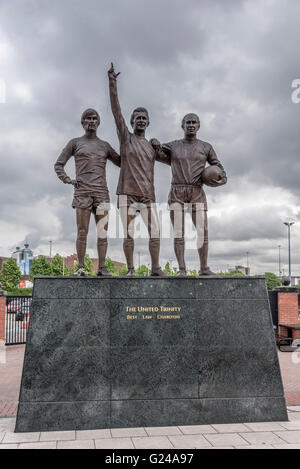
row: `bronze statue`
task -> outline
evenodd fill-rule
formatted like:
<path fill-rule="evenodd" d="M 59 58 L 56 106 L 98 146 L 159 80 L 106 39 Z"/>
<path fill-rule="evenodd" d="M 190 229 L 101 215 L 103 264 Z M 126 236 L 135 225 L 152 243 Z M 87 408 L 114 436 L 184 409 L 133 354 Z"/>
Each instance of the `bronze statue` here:
<path fill-rule="evenodd" d="M 84 268 L 84 259 L 86 251 L 87 238 L 91 212 L 93 212 L 98 232 L 97 246 L 99 261 L 98 271 L 97 275 L 102 276 L 108 276 L 110 275 L 105 266 L 105 260 L 107 249 L 108 214 L 110 201 L 106 178 L 106 163 L 108 159 L 118 166 L 120 166 L 120 157 L 108 143 L 102 140 L 97 137 L 97 129 L 100 123 L 100 117 L 97 111 L 93 109 L 88 109 L 82 113 L 81 123 L 85 131 L 83 136 L 70 140 L 59 156 L 54 167 L 57 175 L 64 183 L 73 185 L 75 189 L 72 207 L 76 209 L 77 229 L 77 238 L 76 245 L 78 260 L 78 268 L 74 275 L 88 275 Z M 72 180 L 65 172 L 64 167 L 71 156 L 74 156 L 76 171 L 76 179 Z"/>
<path fill-rule="evenodd" d="M 149 248 L 152 266 L 151 275 L 156 276 L 165 276 L 159 265 L 160 235 L 158 218 L 155 203 L 154 180 L 154 166 L 156 154 L 152 146 L 145 137 L 145 131 L 149 124 L 149 117 L 148 112 L 145 108 L 141 107 L 136 108 L 132 113 L 130 121 L 133 128 L 133 134 L 129 131 L 122 114 L 118 98 L 117 87 L 117 78 L 120 73 L 115 73 L 113 64 L 108 72 L 110 97 L 112 112 L 115 120 L 120 146 L 121 167 L 117 191 L 119 208 L 124 231 L 124 238 L 123 247 L 128 269 L 127 276 L 135 276 L 133 260 L 134 246 L 134 224 L 137 211 L 140 211 L 143 220 L 147 228 L 149 235 Z"/>
<path fill-rule="evenodd" d="M 213 147 L 208 143 L 197 139 L 197 133 L 200 127 L 200 122 L 199 117 L 195 114 L 191 113 L 183 117 L 182 124 L 182 128 L 184 132 L 184 138 L 161 145 L 157 138 L 150 141 L 156 152 L 156 159 L 171 166 L 172 174 L 171 188 L 168 200 L 171 221 L 174 228 L 174 249 L 179 267 L 178 276 L 186 276 L 186 267 L 184 255 L 185 244 L 184 233 L 184 227 L 185 209 L 188 204 L 191 209 L 192 220 L 197 232 L 197 243 L 200 262 L 200 268 L 199 275 L 215 275 L 207 265 L 208 247 L 207 203 L 202 181 L 201 176 L 205 168 L 206 162 L 219 168 L 219 174 L 212 176 L 214 177 L 205 183 L 211 186 L 219 186 L 225 184 L 227 180 L 225 171 L 217 157 Z"/>

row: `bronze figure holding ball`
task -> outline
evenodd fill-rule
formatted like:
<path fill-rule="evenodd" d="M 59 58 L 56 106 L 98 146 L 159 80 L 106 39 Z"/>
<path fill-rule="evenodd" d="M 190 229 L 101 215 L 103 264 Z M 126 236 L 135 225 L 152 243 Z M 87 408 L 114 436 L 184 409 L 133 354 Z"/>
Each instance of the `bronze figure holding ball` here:
<path fill-rule="evenodd" d="M 182 120 L 182 128 L 184 132 L 184 138 L 161 145 L 158 140 L 152 138 L 151 142 L 156 152 L 156 159 L 171 166 L 172 174 L 171 188 L 168 200 L 171 221 L 174 229 L 174 249 L 179 267 L 178 276 L 186 276 L 186 267 L 184 255 L 185 245 L 185 234 L 184 230 L 186 209 L 190 207 L 192 220 L 197 232 L 197 245 L 200 262 L 200 268 L 199 275 L 215 275 L 207 265 L 208 249 L 207 201 L 203 188 L 203 184 L 215 187 L 225 184 L 227 180 L 226 174 L 222 165 L 218 159 L 212 145 L 197 138 L 197 133 L 200 127 L 200 118 L 195 114 L 186 114 Z M 205 169 L 206 163 L 212 166 Z"/>

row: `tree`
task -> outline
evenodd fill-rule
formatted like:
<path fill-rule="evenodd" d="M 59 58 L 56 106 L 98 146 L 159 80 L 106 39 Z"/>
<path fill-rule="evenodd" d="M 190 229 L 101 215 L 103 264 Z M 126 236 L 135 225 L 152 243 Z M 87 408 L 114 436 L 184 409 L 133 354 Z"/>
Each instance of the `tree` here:
<path fill-rule="evenodd" d="M 116 270 L 116 275 L 119 276 L 126 276 L 127 271 L 127 267 L 128 266 L 124 265 L 122 267 Z"/>
<path fill-rule="evenodd" d="M 89 256 L 89 254 L 86 254 L 84 260 L 84 267 L 86 271 L 89 275 L 95 275 L 93 271 L 93 263 Z M 73 267 L 70 270 L 70 275 L 74 275 L 74 273 L 78 268 L 78 262 L 75 262 Z"/>
<path fill-rule="evenodd" d="M 94 275 L 93 270 L 93 263 L 89 256 L 89 254 L 86 254 L 84 260 L 85 269 L 90 275 Z"/>
<path fill-rule="evenodd" d="M 51 263 L 47 261 L 46 257 L 44 256 L 39 256 L 39 257 L 35 259 L 34 258 L 32 262 L 30 278 L 33 279 L 34 276 L 52 276 L 52 272 Z"/>
<path fill-rule="evenodd" d="M 136 270 L 136 276 L 149 276 L 149 268 L 147 266 L 143 265 L 142 265 L 137 269 Z"/>
<path fill-rule="evenodd" d="M 109 272 L 113 275 L 117 274 L 116 273 L 116 270 L 114 262 L 109 258 L 106 258 L 105 261 L 105 266 L 108 271 Z"/>
<path fill-rule="evenodd" d="M 13 290 L 14 289 L 19 285 L 21 278 L 21 272 L 14 258 L 10 258 L 5 261 L 4 261 L 2 265 L 2 269 L 0 275 L 0 281 L 1 287 L 7 291 Z"/>
<path fill-rule="evenodd" d="M 267 288 L 268 290 L 272 290 L 277 286 L 281 286 L 281 282 L 280 278 L 273 273 L 269 272 L 265 272 L 265 277 Z"/>
<path fill-rule="evenodd" d="M 163 272 L 167 275 L 171 276 L 174 275 L 172 268 L 171 269 L 170 264 L 168 261 L 165 265 L 164 270 L 163 268 Z"/>
<path fill-rule="evenodd" d="M 195 270 L 188 270 L 187 273 L 188 276 L 197 276 L 199 275 L 197 271 Z"/>
<path fill-rule="evenodd" d="M 65 265 L 64 264 L 62 256 L 61 256 L 58 254 L 56 254 L 53 258 L 51 264 L 52 275 L 55 276 L 60 276 L 64 275 L 68 276 L 69 274 L 69 270 L 67 266 Z"/>
<path fill-rule="evenodd" d="M 218 275 L 223 276 L 245 276 L 245 274 L 239 270 L 230 270 L 232 271 L 224 272 L 219 272 Z"/>

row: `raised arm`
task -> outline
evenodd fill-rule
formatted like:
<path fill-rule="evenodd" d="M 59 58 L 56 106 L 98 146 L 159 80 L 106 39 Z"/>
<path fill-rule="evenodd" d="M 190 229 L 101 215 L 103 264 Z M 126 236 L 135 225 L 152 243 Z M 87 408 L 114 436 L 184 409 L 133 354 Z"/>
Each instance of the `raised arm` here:
<path fill-rule="evenodd" d="M 54 166 L 55 171 L 59 179 L 66 184 L 73 184 L 74 186 L 78 185 L 76 181 L 71 179 L 66 173 L 64 169 L 64 168 L 66 164 L 73 154 L 73 151 L 74 139 L 68 142 L 68 143 L 62 151 L 56 162 Z"/>
<path fill-rule="evenodd" d="M 112 112 L 114 117 L 120 142 L 124 140 L 127 136 L 129 132 L 122 114 L 118 98 L 117 85 L 117 78 L 120 73 L 115 73 L 113 63 L 111 63 L 111 67 L 109 71 L 108 70 L 109 83 L 110 99 Z"/>

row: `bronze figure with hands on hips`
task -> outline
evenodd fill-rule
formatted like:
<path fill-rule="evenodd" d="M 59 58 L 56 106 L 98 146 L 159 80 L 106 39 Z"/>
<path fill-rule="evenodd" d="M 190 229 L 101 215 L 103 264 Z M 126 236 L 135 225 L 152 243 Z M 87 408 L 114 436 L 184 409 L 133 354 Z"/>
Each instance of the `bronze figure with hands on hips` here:
<path fill-rule="evenodd" d="M 55 171 L 60 180 L 66 184 L 72 184 L 74 187 L 74 195 L 72 207 L 76 209 L 77 233 L 76 247 L 78 260 L 78 268 L 74 275 L 83 276 L 88 275 L 84 267 L 84 260 L 86 252 L 87 238 L 91 213 L 93 212 L 97 228 L 97 246 L 99 262 L 97 275 L 102 276 L 110 276 L 105 266 L 105 260 L 107 249 L 107 239 L 108 217 L 110 201 L 106 178 L 106 164 L 108 159 L 118 166 L 120 166 L 120 157 L 108 143 L 98 138 L 97 133 L 97 129 L 100 124 L 100 117 L 97 111 L 93 109 L 88 109 L 83 112 L 81 119 L 81 123 L 85 131 L 84 135 L 80 137 L 71 139 L 62 151 L 55 164 Z M 66 173 L 64 169 L 65 165 L 72 156 L 75 158 L 76 180 L 71 179 Z"/>

